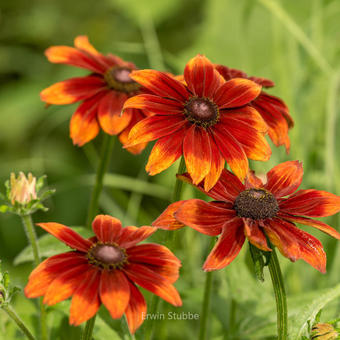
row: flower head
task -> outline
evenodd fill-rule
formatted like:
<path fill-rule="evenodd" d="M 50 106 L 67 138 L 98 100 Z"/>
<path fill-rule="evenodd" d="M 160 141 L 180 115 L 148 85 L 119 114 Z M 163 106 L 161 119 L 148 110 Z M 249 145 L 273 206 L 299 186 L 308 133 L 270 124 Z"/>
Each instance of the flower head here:
<path fill-rule="evenodd" d="M 339 333 L 335 330 L 334 326 L 328 323 L 318 323 L 313 326 L 312 331 L 312 335 L 311 339 L 324 340 L 333 340 L 338 339 Z"/>
<path fill-rule="evenodd" d="M 238 254 L 246 238 L 256 247 L 265 251 L 271 251 L 266 238 L 286 257 L 293 261 L 300 259 L 304 260 L 322 273 L 326 272 L 326 256 L 320 241 L 311 235 L 296 227 L 295 223 L 312 226 L 328 234 L 336 239 L 340 239 L 340 233 L 325 223 L 311 218 L 316 217 L 330 216 L 340 211 L 340 196 L 335 195 L 327 192 L 310 189 L 296 191 L 301 183 L 303 175 L 302 165 L 297 161 L 288 161 L 273 168 L 267 174 L 267 182 L 264 183 L 250 171 L 244 184 L 231 172 L 224 170 L 218 182 L 209 193 L 205 191 L 202 182 L 196 187 L 216 200 L 208 203 L 198 199 L 180 201 L 170 205 L 152 225 L 164 229 L 177 229 L 186 225 L 204 234 L 212 236 L 220 235 L 219 239 L 206 261 L 203 268 L 207 271 L 220 269 L 228 265 Z M 194 182 L 187 173 L 179 176 L 190 183 Z"/>
<path fill-rule="evenodd" d="M 150 175 L 154 175 L 166 169 L 183 154 L 187 168 L 195 185 L 204 180 L 204 186 L 207 191 L 213 187 L 220 175 L 226 161 L 237 176 L 244 179 L 248 171 L 248 158 L 256 160 L 268 160 L 271 154 L 270 148 L 264 136 L 268 129 L 267 125 L 256 110 L 247 104 L 251 103 L 261 92 L 261 86 L 250 80 L 238 78 L 225 81 L 208 59 L 199 54 L 189 61 L 184 70 L 184 82 L 177 80 L 165 73 L 153 70 L 143 70 L 131 72 L 131 78 L 151 92 L 151 94 L 141 94 L 128 99 L 124 105 L 124 109 L 140 109 L 149 111 L 154 114 L 137 123 L 130 131 L 128 146 L 132 146 L 158 139 L 151 152 L 146 168 Z"/>
<path fill-rule="evenodd" d="M 17 179 L 15 173 L 11 173 L 10 178 L 10 190 L 9 197 L 12 204 L 16 202 L 20 203 L 20 204 L 24 205 L 37 198 L 36 189 L 36 178 L 31 174 L 33 173 L 28 173 L 27 177 L 23 172 L 19 172 Z"/>
<path fill-rule="evenodd" d="M 92 226 L 95 236 L 88 239 L 84 239 L 70 228 L 57 223 L 42 223 L 38 225 L 73 249 L 72 251 L 50 257 L 40 264 L 31 274 L 25 290 L 26 296 L 30 298 L 44 296 L 43 302 L 49 305 L 62 301 L 72 296 L 70 311 L 70 324 L 79 325 L 94 316 L 102 303 L 107 308 L 113 318 L 121 318 L 125 312 L 130 330 L 133 334 L 143 321 L 143 316 L 146 312 L 146 303 L 136 284 L 152 292 L 175 306 L 181 306 L 181 299 L 173 284 L 178 279 L 180 262 L 165 246 L 154 244 L 136 245 L 154 233 L 156 228 L 145 226 L 139 228 L 132 226 L 122 228 L 121 222 L 117 219 L 106 215 L 98 215 L 94 220 Z"/>
<path fill-rule="evenodd" d="M 130 76 L 130 72 L 136 69 L 135 65 L 111 54 L 103 55 L 96 50 L 89 42 L 87 36 L 77 36 L 74 42 L 76 48 L 65 46 L 54 46 L 47 49 L 45 53 L 50 62 L 66 64 L 86 69 L 92 73 L 88 76 L 72 78 L 55 84 L 43 90 L 40 95 L 43 102 L 57 105 L 81 102 L 71 119 L 70 126 L 70 135 L 74 144 L 81 146 L 95 138 L 101 128 L 110 135 L 118 135 L 122 143 L 126 142 L 128 134 L 133 125 L 146 116 L 142 111 L 133 109 L 125 111 L 123 115 L 121 113 L 123 105 L 126 99 L 140 92 L 140 86 Z M 128 150 L 134 153 L 139 153 L 146 146 L 143 144 Z"/>
<path fill-rule="evenodd" d="M 276 146 L 284 145 L 288 154 L 290 147 L 290 142 L 288 134 L 288 130 L 294 126 L 294 122 L 285 103 L 279 98 L 269 94 L 262 90 L 258 97 L 249 104 L 258 111 L 268 126 L 268 135 Z M 252 77 L 248 77 L 246 73 L 236 69 L 229 68 L 223 65 L 215 65 L 216 68 L 226 81 L 227 80 L 238 78 L 242 78 L 249 79 L 255 82 L 265 88 L 269 88 L 274 86 L 274 82 L 266 78 Z"/>

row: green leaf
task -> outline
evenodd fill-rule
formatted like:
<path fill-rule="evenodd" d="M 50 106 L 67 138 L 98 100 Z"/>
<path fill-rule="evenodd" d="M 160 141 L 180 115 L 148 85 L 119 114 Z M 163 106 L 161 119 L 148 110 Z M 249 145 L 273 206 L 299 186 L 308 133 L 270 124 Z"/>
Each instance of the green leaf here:
<path fill-rule="evenodd" d="M 70 248 L 60 241 L 51 235 L 47 233 L 38 239 L 38 245 L 41 257 L 49 257 L 61 253 L 65 252 L 70 251 Z M 33 255 L 32 251 L 31 246 L 27 246 L 15 257 L 14 262 L 14 266 L 25 262 L 33 261 Z M 73 227 L 71 228 L 82 236 L 86 238 L 91 237 L 92 235 L 91 231 L 84 227 Z"/>
<path fill-rule="evenodd" d="M 1 205 L 0 207 L 0 211 L 1 213 L 5 213 L 9 210 L 9 206 L 5 205 Z"/>

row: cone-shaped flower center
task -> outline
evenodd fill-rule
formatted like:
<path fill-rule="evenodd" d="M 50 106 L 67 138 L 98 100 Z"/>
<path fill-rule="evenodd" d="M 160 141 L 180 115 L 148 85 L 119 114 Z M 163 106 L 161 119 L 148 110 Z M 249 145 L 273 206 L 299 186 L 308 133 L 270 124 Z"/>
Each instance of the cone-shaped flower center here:
<path fill-rule="evenodd" d="M 275 197 L 268 191 L 264 189 L 256 189 L 248 189 L 240 193 L 237 197 L 234 203 L 234 208 L 237 213 L 238 217 L 249 218 L 255 220 L 259 220 L 273 217 L 278 213 L 279 209 L 278 203 Z"/>
<path fill-rule="evenodd" d="M 130 77 L 131 69 L 127 67 L 114 66 L 105 72 L 104 77 L 109 87 L 117 91 L 130 93 L 128 92 L 137 92 L 140 87 L 141 86 L 137 83 L 131 78 Z"/>
<path fill-rule="evenodd" d="M 118 267 L 121 268 L 127 260 L 125 249 L 121 248 L 115 244 L 108 244 L 99 242 L 90 248 L 88 255 L 89 262 L 103 268 L 108 269 L 114 269 Z"/>
<path fill-rule="evenodd" d="M 202 125 L 203 127 L 207 127 L 213 125 L 218 121 L 219 117 L 219 113 L 218 106 L 207 98 L 203 97 L 192 97 L 184 104 L 184 111 L 186 116 L 189 121 L 198 125 Z"/>

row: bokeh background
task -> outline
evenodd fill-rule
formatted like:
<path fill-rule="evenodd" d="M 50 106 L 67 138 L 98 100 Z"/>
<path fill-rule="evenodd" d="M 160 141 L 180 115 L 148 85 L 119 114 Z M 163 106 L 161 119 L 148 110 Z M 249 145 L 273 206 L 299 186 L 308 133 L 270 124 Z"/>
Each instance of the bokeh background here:
<path fill-rule="evenodd" d="M 201 52 L 214 62 L 241 69 L 249 74 L 272 79 L 277 85 L 269 92 L 285 99 L 296 124 L 290 135 L 292 144 L 289 156 L 282 148 L 274 148 L 271 160 L 266 163 L 254 162 L 253 167 L 262 174 L 279 162 L 294 159 L 303 161 L 305 173 L 302 187 L 321 189 L 340 194 L 339 114 L 340 62 L 340 2 L 336 0 L 301 0 L 297 1 L 259 0 L 186 0 L 112 0 L 90 1 L 46 0 L 2 0 L 0 4 L 0 187 L 9 176 L 10 172 L 30 171 L 39 176 L 46 173 L 48 185 L 58 191 L 47 203 L 50 210 L 46 213 L 36 213 L 34 221 L 54 221 L 77 227 L 84 223 L 101 140 L 101 135 L 92 144 L 82 148 L 74 147 L 69 136 L 69 120 L 76 106 L 54 107 L 45 108 L 39 97 L 39 91 L 55 82 L 87 73 L 86 71 L 63 65 L 49 64 L 44 55 L 44 50 L 51 45 L 72 45 L 75 36 L 85 34 L 100 52 L 113 53 L 133 62 L 140 68 L 154 68 L 180 74 L 189 58 Z M 246 247 L 233 264 L 215 275 L 209 339 L 275 339 L 275 304 L 268 275 L 264 284 L 255 281 Z M 144 168 L 150 147 L 139 156 L 134 156 L 123 150 L 117 140 L 114 149 L 110 170 L 101 202 L 101 211 L 120 218 L 127 224 L 150 224 L 167 205 L 174 183 L 176 166 L 150 179 L 145 173 Z M 327 274 L 323 275 L 302 261 L 293 264 L 280 256 L 289 298 L 291 339 L 299 339 L 307 329 L 307 323 L 322 308 L 324 320 L 339 317 L 340 245 L 318 231 L 312 231 L 324 244 L 328 257 Z M 175 312 L 199 313 L 205 277 L 200 268 L 208 250 L 209 238 L 188 229 L 176 231 L 173 250 L 183 262 L 182 274 L 177 286 L 183 298 L 184 307 Z M 3 269 L 9 270 L 13 284 L 24 286 L 31 268 L 28 252 L 21 253 L 27 244 L 19 217 L 1 214 L 0 219 L 0 255 Z M 197 338 L 198 321 L 157 321 L 157 340 Z M 50 313 L 51 339 L 73 339 L 79 335 L 79 330 L 67 325 L 68 302 L 56 306 L 56 313 Z M 101 311 L 94 338 L 120 339 L 120 322 L 110 320 L 105 310 Z M 34 303 L 19 294 L 14 301 L 15 307 L 30 327 L 38 329 Z M 4 313 L 0 311 L 0 339 L 19 339 L 20 335 L 9 321 Z M 45 237 L 43 253 L 48 256 L 59 249 L 57 243 Z M 339 229 L 339 217 L 323 219 Z M 186 187 L 184 195 L 189 198 L 198 193 Z M 159 231 L 153 240 L 162 241 L 165 232 Z M 162 312 L 176 311 L 163 303 Z M 61 324 L 63 332 L 56 334 Z"/>

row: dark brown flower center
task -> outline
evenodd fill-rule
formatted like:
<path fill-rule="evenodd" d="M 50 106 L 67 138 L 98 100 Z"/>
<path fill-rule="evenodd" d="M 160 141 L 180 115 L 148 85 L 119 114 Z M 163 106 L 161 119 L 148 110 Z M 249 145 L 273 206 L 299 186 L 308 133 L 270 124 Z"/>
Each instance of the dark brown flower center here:
<path fill-rule="evenodd" d="M 187 118 L 190 122 L 206 127 L 213 125 L 218 122 L 219 116 L 219 111 L 218 106 L 207 98 L 203 97 L 192 97 L 184 104 L 184 111 Z"/>
<path fill-rule="evenodd" d="M 110 88 L 111 88 L 117 91 L 129 93 L 138 91 L 140 87 L 141 86 L 137 83 L 131 78 L 130 77 L 131 69 L 127 67 L 125 67 L 115 66 L 106 71 L 104 75 L 105 80 Z"/>
<path fill-rule="evenodd" d="M 259 220 L 273 217 L 278 213 L 279 209 L 278 203 L 275 197 L 268 191 L 264 189 L 253 189 L 248 189 L 240 193 L 237 197 L 234 203 L 234 208 L 237 213 L 238 217 L 249 218 L 255 220 Z"/>
<path fill-rule="evenodd" d="M 98 242 L 93 246 L 90 249 L 87 255 L 90 263 L 98 266 L 102 268 L 109 269 L 121 268 L 127 261 L 127 257 L 125 249 L 121 248 L 115 244 L 110 244 Z"/>

